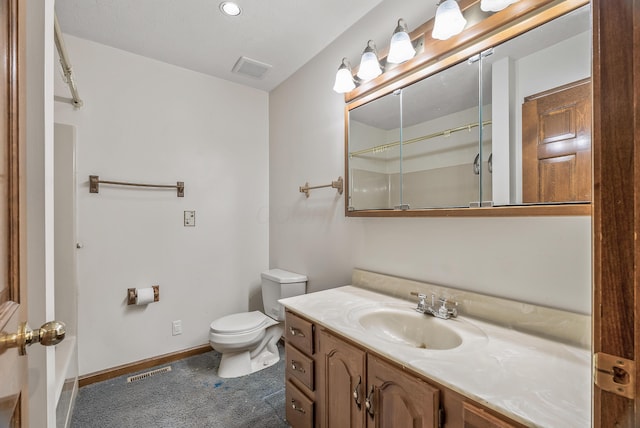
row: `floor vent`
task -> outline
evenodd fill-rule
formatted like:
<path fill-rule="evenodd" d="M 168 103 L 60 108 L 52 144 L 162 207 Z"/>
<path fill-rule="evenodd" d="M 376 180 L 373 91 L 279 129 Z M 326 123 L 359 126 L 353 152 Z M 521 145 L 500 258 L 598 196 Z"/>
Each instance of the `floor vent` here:
<path fill-rule="evenodd" d="M 170 372 L 172 367 L 169 366 L 165 367 L 153 370 L 133 376 L 127 378 L 127 383 L 130 383 L 145 379 L 158 374 L 169 372 Z"/>

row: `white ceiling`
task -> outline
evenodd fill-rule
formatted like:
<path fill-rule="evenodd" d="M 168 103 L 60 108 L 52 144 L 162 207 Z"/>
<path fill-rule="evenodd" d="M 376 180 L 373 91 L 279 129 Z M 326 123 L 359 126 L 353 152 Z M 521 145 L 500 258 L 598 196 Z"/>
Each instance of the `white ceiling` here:
<path fill-rule="evenodd" d="M 347 29 L 383 0 L 237 0 L 243 11 L 239 17 L 227 17 L 219 11 L 220 0 L 56 0 L 56 11 L 62 32 L 192 70 L 266 91 L 272 90 L 322 50 Z M 270 64 L 271 68 L 261 80 L 231 72 L 240 56 Z M 68 53 L 73 65 L 73 52 Z"/>

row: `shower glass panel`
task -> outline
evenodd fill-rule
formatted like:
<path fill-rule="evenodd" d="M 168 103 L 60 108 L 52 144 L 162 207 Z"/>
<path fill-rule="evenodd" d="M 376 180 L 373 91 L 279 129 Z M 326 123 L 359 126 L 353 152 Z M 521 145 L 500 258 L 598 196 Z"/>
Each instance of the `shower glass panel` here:
<path fill-rule="evenodd" d="M 55 270 L 55 318 L 66 324 L 66 338 L 55 347 L 55 373 L 56 427 L 69 427 L 78 384 L 77 333 L 77 272 L 76 253 L 77 249 L 76 212 L 75 127 L 56 123 L 54 129 L 54 232 L 55 254 L 54 258 Z"/>
<path fill-rule="evenodd" d="M 349 210 L 376 209 L 382 210 L 397 209 L 403 204 L 402 197 L 402 168 L 400 160 L 402 151 L 401 132 L 401 107 L 402 91 L 397 91 L 352 109 L 349 114 L 349 136 L 348 140 L 349 174 Z"/>

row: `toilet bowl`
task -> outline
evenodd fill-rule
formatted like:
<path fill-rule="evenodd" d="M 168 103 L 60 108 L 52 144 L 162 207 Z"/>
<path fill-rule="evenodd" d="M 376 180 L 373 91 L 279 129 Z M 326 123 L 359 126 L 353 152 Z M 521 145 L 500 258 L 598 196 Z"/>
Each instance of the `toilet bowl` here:
<path fill-rule="evenodd" d="M 210 329 L 209 340 L 212 347 L 223 355 L 218 371 L 219 377 L 228 378 L 242 376 L 270 366 L 279 361 L 279 353 L 277 343 L 282 335 L 283 329 L 282 324 L 258 311 L 233 314 L 221 318 L 211 323 Z"/>
<path fill-rule="evenodd" d="M 218 370 L 218 375 L 223 378 L 231 378 L 247 375 L 268 367 L 278 362 L 280 357 L 277 344 L 283 333 L 284 310 L 277 299 L 304 294 L 306 287 L 306 276 L 278 269 L 273 269 L 262 273 L 262 292 L 265 311 L 270 317 L 259 311 L 230 314 L 217 319 L 210 324 L 209 341 L 212 348 L 222 354 L 221 360 Z"/>

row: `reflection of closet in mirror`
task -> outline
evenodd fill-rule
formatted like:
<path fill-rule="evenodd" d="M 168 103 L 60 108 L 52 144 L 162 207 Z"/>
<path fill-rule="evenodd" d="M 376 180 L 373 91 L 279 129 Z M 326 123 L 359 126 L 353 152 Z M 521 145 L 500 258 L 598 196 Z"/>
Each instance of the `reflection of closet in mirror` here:
<path fill-rule="evenodd" d="M 492 143 L 492 196 L 494 205 L 509 205 L 527 203 L 590 202 L 590 193 L 579 189 L 590 189 L 591 166 L 581 160 L 590 158 L 590 122 L 591 110 L 590 103 L 591 95 L 590 84 L 578 97 L 565 95 L 553 106 L 545 101 L 546 106 L 529 115 L 534 120 L 523 127 L 523 111 L 533 108 L 525 104 L 526 99 L 534 100 L 591 77 L 591 46 L 590 9 L 588 5 L 545 24 L 494 48 L 494 54 L 483 59 L 492 99 L 493 134 Z M 534 165 L 526 166 L 526 143 L 522 137 L 529 140 L 529 158 L 533 158 Z M 523 197 L 525 186 L 534 187 L 535 196 Z M 581 100 L 586 95 L 587 107 Z"/>

